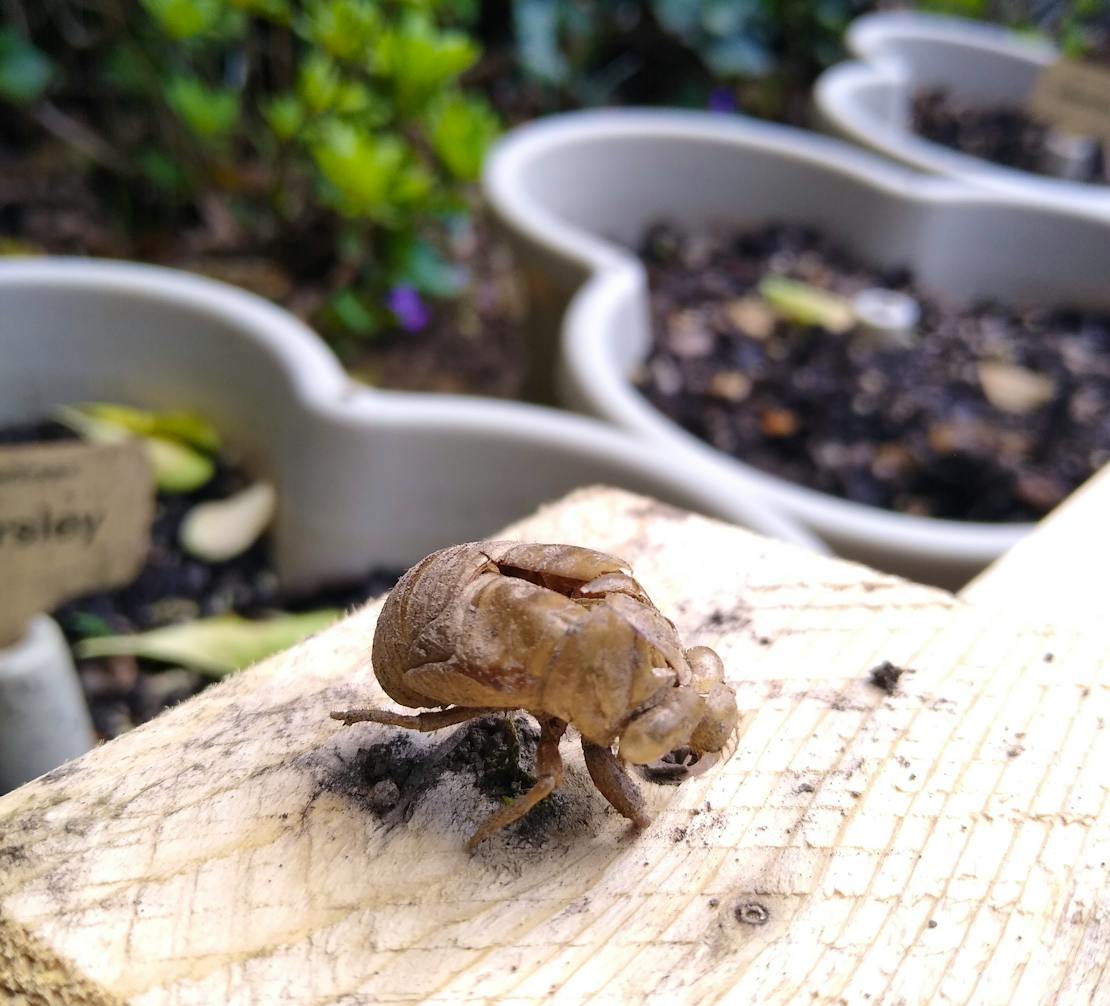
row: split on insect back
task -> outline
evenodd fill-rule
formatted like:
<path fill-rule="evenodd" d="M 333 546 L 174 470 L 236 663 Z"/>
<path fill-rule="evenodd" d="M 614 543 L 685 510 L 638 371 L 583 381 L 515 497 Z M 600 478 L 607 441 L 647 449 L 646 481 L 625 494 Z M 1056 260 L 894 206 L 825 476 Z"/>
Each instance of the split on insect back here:
<path fill-rule="evenodd" d="M 560 786 L 563 772 L 559 743 L 569 723 L 580 732 L 585 763 L 595 785 L 618 812 L 642 827 L 649 821 L 642 797 L 624 764 L 648 765 L 679 749 L 694 757 L 722 750 L 738 723 L 736 700 L 717 653 L 702 645 L 683 650 L 674 625 L 659 612 L 620 558 L 573 545 L 489 541 L 450 546 L 423 559 L 401 578 L 383 605 L 373 640 L 372 665 L 385 692 L 399 705 L 428 711 L 408 715 L 380 709 L 354 709 L 330 713 L 346 725 L 367 721 L 430 732 L 499 710 L 523 709 L 535 716 L 541 729 L 536 758 L 536 784 L 527 792 L 491 816 L 468 840 L 469 849 L 520 817 Z"/>

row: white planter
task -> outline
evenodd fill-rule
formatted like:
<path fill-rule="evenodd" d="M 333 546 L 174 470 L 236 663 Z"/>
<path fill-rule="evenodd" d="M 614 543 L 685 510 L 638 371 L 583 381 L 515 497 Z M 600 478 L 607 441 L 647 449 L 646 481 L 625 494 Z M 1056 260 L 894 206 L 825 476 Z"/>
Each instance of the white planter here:
<path fill-rule="evenodd" d="M 196 411 L 209 418 L 244 455 L 254 470 L 276 482 L 280 501 L 273 531 L 276 567 L 283 584 L 294 590 L 357 575 L 374 566 L 403 566 L 448 543 L 478 539 L 575 487 L 597 483 L 618 485 L 812 548 L 824 548 L 810 533 L 754 495 L 718 485 L 711 465 L 662 457 L 650 447 L 600 423 L 534 406 L 462 397 L 378 392 L 354 384 L 317 336 L 290 315 L 254 296 L 213 281 L 165 269 L 127 264 L 58 259 L 0 262 L 0 423 L 40 416 L 56 404 L 93 400 Z"/>
<path fill-rule="evenodd" d="M 927 582 L 956 587 L 1024 536 L 1032 525 L 992 525 L 905 516 L 835 498 L 760 472 L 714 449 L 665 418 L 634 389 L 628 376 L 650 347 L 646 275 L 636 256 L 613 241 L 638 242 L 646 226 L 664 219 L 683 226 L 722 225 L 755 226 L 777 221 L 812 224 L 870 261 L 911 266 L 923 284 L 958 298 L 1041 299 L 1110 307 L 1104 267 L 1110 259 L 1110 225 L 1080 215 L 978 191 L 945 179 L 925 178 L 842 143 L 789 128 L 705 113 L 627 111 L 579 113 L 553 118 L 514 131 L 494 150 L 483 182 L 492 208 L 534 275 L 530 286 L 547 292 L 545 310 L 558 311 L 569 302 L 557 355 L 562 400 L 572 407 L 600 416 L 665 448 L 669 459 L 699 459 L 714 464 L 722 480 L 742 474 L 844 555 Z"/>
<path fill-rule="evenodd" d="M 868 15 L 854 22 L 845 37 L 849 48 L 859 59 L 836 66 L 823 73 L 813 89 L 816 111 L 821 127 L 920 170 L 956 178 L 1016 196 L 1060 203 L 1085 212 L 1110 218 L 1110 187 L 1059 180 L 999 165 L 949 148 L 916 135 L 911 130 L 911 107 L 914 93 L 921 87 L 943 87 L 958 98 L 990 104 L 1024 105 L 1037 74 L 1058 57 L 1054 46 L 1003 28 L 959 18 L 902 12 Z"/>

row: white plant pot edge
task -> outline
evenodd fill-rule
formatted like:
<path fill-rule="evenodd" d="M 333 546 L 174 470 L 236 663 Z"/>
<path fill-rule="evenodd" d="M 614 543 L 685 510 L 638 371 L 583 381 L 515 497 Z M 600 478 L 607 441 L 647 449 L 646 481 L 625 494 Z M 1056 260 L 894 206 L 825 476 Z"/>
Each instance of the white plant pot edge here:
<path fill-rule="evenodd" d="M 1058 56 L 1058 49 L 1048 41 L 998 25 L 955 16 L 907 11 L 892 11 L 862 15 L 850 24 L 845 35 L 846 48 L 862 60 L 879 56 L 891 38 L 906 36 L 931 40 L 961 43 L 1008 56 L 1016 51 L 1041 65 L 1048 65 Z"/>
<path fill-rule="evenodd" d="M 1082 212 L 1110 218 L 1110 196 L 1084 184 L 1043 177 L 978 158 L 927 140 L 872 113 L 857 96 L 879 84 L 893 89 L 910 86 L 913 74 L 904 61 L 888 49 L 892 41 L 905 38 L 951 43 L 1029 63 L 1038 68 L 1050 65 L 1059 56 L 1055 47 L 1044 41 L 1029 38 L 1004 28 L 953 17 L 905 12 L 869 14 L 854 21 L 846 35 L 847 48 L 859 58 L 830 67 L 818 77 L 813 90 L 815 112 L 822 128 L 919 170 L 952 177 L 1038 202 L 1050 200 Z"/>
<path fill-rule="evenodd" d="M 556 255 L 576 261 L 593 275 L 573 297 L 564 319 L 560 366 L 561 390 L 569 406 L 609 417 L 616 423 L 670 449 L 671 458 L 696 459 L 717 468 L 721 479 L 741 477 L 834 544 L 855 539 L 873 544 L 877 549 L 930 560 L 947 553 L 969 568 L 991 562 L 1032 529 L 1031 523 L 997 524 L 914 517 L 844 500 L 775 477 L 723 454 L 666 418 L 637 393 L 594 335 L 622 305 L 634 303 L 641 316 L 647 311 L 647 278 L 637 258 L 626 249 L 566 223 L 528 193 L 526 167 L 568 140 L 609 142 L 623 137 L 667 136 L 727 145 L 735 138 L 855 176 L 868 185 L 913 202 L 1021 207 L 1025 201 L 967 186 L 955 180 L 920 175 L 820 135 L 802 135 L 787 127 L 717 114 L 635 109 L 576 112 L 520 127 L 502 141 L 489 162 L 483 182 L 491 202 L 516 231 L 549 248 Z"/>
<path fill-rule="evenodd" d="M 354 382 L 315 333 L 296 318 L 259 297 L 217 281 L 157 266 L 100 260 L 55 258 L 51 259 L 9 259 L 0 264 L 0 288 L 87 290 L 99 296 L 118 295 L 184 305 L 234 323 L 237 338 L 252 342 L 279 365 L 290 407 L 312 417 L 329 443 L 346 443 L 338 437 L 415 437 L 425 443 L 439 436 L 462 437 L 479 453 L 503 444 L 526 457 L 533 451 L 553 450 L 563 457 L 581 458 L 598 469 L 611 469 L 614 476 L 682 488 L 689 506 L 809 549 L 828 551 L 821 541 L 790 518 L 749 493 L 739 497 L 717 488 L 713 468 L 692 461 L 664 467 L 648 445 L 599 421 L 533 405 L 467 396 L 380 391 Z M 373 558 L 383 564 L 408 564 L 423 555 L 406 534 L 391 535 L 385 530 L 377 537 L 381 553 Z M 372 513 L 375 502 L 389 495 L 390 487 L 376 485 L 367 471 L 366 510 Z M 284 486 L 285 502 L 298 506 L 302 485 Z M 469 493 L 492 492 L 475 476 Z M 293 581 L 303 578 L 299 561 L 289 572 Z"/>

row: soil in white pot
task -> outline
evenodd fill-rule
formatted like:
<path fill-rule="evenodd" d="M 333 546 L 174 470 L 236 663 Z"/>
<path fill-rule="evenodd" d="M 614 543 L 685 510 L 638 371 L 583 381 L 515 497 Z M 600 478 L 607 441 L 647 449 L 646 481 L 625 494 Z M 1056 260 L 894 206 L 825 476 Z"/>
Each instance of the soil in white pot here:
<path fill-rule="evenodd" d="M 653 350 L 634 379 L 644 394 L 666 417 L 728 454 L 787 480 L 850 500 L 914 515 L 992 522 L 1035 521 L 1110 459 L 1110 318 L 1045 304 L 1015 310 L 991 304 L 961 305 L 921 287 L 906 269 L 873 269 L 814 231 L 781 225 L 746 233 L 688 233 L 658 225 L 647 234 L 640 250 L 649 272 L 654 334 Z M 857 312 L 865 289 L 919 316 L 909 328 L 875 326 L 875 315 Z"/>
<path fill-rule="evenodd" d="M 252 483 L 247 471 L 224 453 L 216 458 L 216 472 L 204 486 L 190 493 L 158 494 L 149 553 L 140 574 L 129 585 L 68 601 L 52 613 L 72 647 L 89 636 L 132 634 L 231 612 L 250 618 L 263 618 L 275 613 L 350 608 L 389 590 L 403 570 L 381 568 L 369 569 L 362 578 L 310 593 L 288 596 L 282 591 L 271 562 L 269 541 L 265 535 L 242 554 L 222 562 L 206 562 L 183 550 L 178 533 L 185 515 L 200 502 L 225 499 Z M 214 683 L 213 675 L 128 655 L 87 659 L 75 656 L 75 662 L 97 733 L 103 740 L 116 737 Z M 49 420 L 0 428 L 0 445 L 57 441 L 76 438 L 69 428 Z"/>
<path fill-rule="evenodd" d="M 958 100 L 942 88 L 921 89 L 915 94 L 912 107 L 913 130 L 923 138 L 961 152 L 1007 167 L 1042 175 L 1056 175 L 1048 166 L 1051 162 L 1047 152 L 1050 128 L 1033 118 L 1018 105 L 980 105 Z M 1090 156 L 1079 163 L 1078 176 L 1070 180 L 1093 184 L 1110 185 L 1105 151 L 1097 144 L 1091 144 Z"/>

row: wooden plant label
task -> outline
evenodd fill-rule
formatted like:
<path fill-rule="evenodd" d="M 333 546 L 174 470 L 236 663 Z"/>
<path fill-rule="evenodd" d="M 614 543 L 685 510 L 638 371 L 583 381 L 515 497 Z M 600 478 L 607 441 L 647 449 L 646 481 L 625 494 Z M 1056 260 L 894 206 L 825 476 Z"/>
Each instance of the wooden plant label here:
<path fill-rule="evenodd" d="M 1045 122 L 1081 136 L 1110 139 L 1110 68 L 1094 64 L 1061 60 L 1046 68 L 1037 76 L 1028 105 L 1031 114 Z"/>
<path fill-rule="evenodd" d="M 74 442 L 22 445 L 0 448 L 0 647 L 19 641 L 33 615 L 53 609 L 60 601 L 98 589 L 126 584 L 137 574 L 147 553 L 154 508 L 154 480 L 149 460 L 139 439 L 109 444 Z"/>

